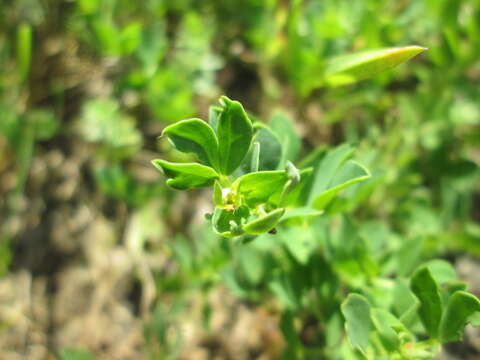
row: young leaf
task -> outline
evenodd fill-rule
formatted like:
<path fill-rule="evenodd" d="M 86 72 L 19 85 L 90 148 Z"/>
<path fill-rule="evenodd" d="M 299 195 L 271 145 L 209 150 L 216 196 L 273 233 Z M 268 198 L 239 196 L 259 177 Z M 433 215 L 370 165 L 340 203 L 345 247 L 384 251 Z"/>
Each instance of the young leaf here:
<path fill-rule="evenodd" d="M 370 315 L 370 306 L 367 300 L 362 296 L 358 294 L 350 294 L 342 304 L 341 309 L 346 321 L 345 325 L 348 337 L 352 346 L 358 349 L 362 352 L 365 353 L 369 343 L 369 336 L 372 326 Z"/>
<path fill-rule="evenodd" d="M 229 175 L 239 166 L 245 157 L 249 150 L 252 139 L 253 129 L 251 122 L 240 103 L 229 99 L 223 95 L 221 102 L 224 107 L 218 119 L 217 129 L 219 145 L 220 168 L 221 174 Z"/>
<path fill-rule="evenodd" d="M 180 121 L 167 127 L 163 130 L 162 135 L 167 135 L 174 146 L 180 151 L 188 153 L 195 153 L 201 161 L 213 167 L 218 170 L 219 163 L 218 156 L 218 140 L 212 128 L 205 122 L 199 119 L 190 119 Z"/>
<path fill-rule="evenodd" d="M 427 267 L 422 267 L 415 272 L 411 280 L 411 289 L 420 301 L 420 305 L 418 311 L 423 324 L 429 335 L 433 338 L 437 338 L 438 334 L 439 326 L 442 315 L 442 304 L 438 286 Z"/>
<path fill-rule="evenodd" d="M 324 80 L 327 85 L 335 86 L 347 84 L 355 82 L 375 76 L 380 73 L 389 70 L 406 61 L 427 49 L 419 46 L 409 46 L 405 47 L 388 48 L 372 51 L 363 52 L 355 54 L 340 56 L 327 61 L 325 69 L 325 76 Z"/>
<path fill-rule="evenodd" d="M 448 342 L 458 341 L 462 339 L 465 325 L 469 322 L 469 319 L 475 312 L 480 311 L 480 301 L 473 295 L 464 291 L 457 291 L 450 297 L 440 324 L 440 339 L 443 343 Z"/>
<path fill-rule="evenodd" d="M 169 186 L 176 189 L 181 190 L 204 187 L 212 185 L 215 179 L 218 179 L 219 175 L 212 168 L 196 163 L 172 163 L 159 159 L 151 161 L 153 165 L 166 176 L 170 178 L 165 182 Z"/>
<path fill-rule="evenodd" d="M 288 180 L 288 178 L 285 171 L 261 171 L 247 174 L 237 179 L 232 186 L 232 188 L 237 189 L 238 193 L 242 195 L 245 201 L 249 206 L 253 207 L 261 203 L 268 202 L 269 198 L 276 193 L 281 193 L 283 187 Z"/>
<path fill-rule="evenodd" d="M 280 208 L 275 210 L 274 210 L 265 215 L 258 218 L 246 224 L 243 228 L 247 234 L 258 235 L 265 233 L 273 229 L 278 223 L 285 212 L 286 209 Z"/>

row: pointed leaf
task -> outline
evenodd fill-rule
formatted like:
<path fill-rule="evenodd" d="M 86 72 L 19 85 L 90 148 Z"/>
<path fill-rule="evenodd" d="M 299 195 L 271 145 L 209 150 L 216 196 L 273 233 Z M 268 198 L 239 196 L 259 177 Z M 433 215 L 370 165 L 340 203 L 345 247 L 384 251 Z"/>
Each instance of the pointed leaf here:
<path fill-rule="evenodd" d="M 362 296 L 358 294 L 350 294 L 342 304 L 341 309 L 346 321 L 345 326 L 349 340 L 352 346 L 360 350 L 361 352 L 365 353 L 369 343 L 369 335 L 372 328 L 372 325 L 370 317 L 370 306 L 367 300 Z"/>
<path fill-rule="evenodd" d="M 151 161 L 153 165 L 166 176 L 169 178 L 166 183 L 169 186 L 176 189 L 181 190 L 211 186 L 217 178 L 220 176 L 210 167 L 195 163 L 172 163 L 159 159 Z"/>
<path fill-rule="evenodd" d="M 265 233 L 273 229 L 278 223 L 285 212 L 286 209 L 280 208 L 275 210 L 274 210 L 265 215 L 258 218 L 246 224 L 243 228 L 247 234 L 258 235 Z"/>
<path fill-rule="evenodd" d="M 446 307 L 440 326 L 440 340 L 443 342 L 452 342 L 461 340 L 463 336 L 463 332 L 467 322 L 471 321 L 470 317 L 475 314 L 475 312 L 480 311 L 480 301 L 473 295 L 464 291 L 456 291 L 450 298 Z"/>
<path fill-rule="evenodd" d="M 251 122 L 240 103 L 229 99 L 224 96 L 220 99 L 224 107 L 218 119 L 217 129 L 219 145 L 220 167 L 222 174 L 228 175 L 238 168 L 245 157 L 249 150 L 252 139 L 253 129 Z"/>
<path fill-rule="evenodd" d="M 167 135 L 174 146 L 180 151 L 188 153 L 195 153 L 202 162 L 213 167 L 218 170 L 219 163 L 218 156 L 218 140 L 212 128 L 206 123 L 200 119 L 189 119 L 187 120 L 183 120 L 169 126 L 164 129 L 162 135 Z"/>
<path fill-rule="evenodd" d="M 430 270 L 426 267 L 422 267 L 415 272 L 411 280 L 411 289 L 420 301 L 420 305 L 418 311 L 423 324 L 429 335 L 433 338 L 437 338 L 438 334 L 439 326 L 442 315 L 442 302 L 438 286 L 430 272 Z"/>
<path fill-rule="evenodd" d="M 355 82 L 375 76 L 383 72 L 391 69 L 415 56 L 420 53 L 424 52 L 426 48 L 415 46 L 389 48 L 372 51 L 368 51 L 355 54 L 340 56 L 327 61 L 325 72 L 325 84 L 335 86 L 347 84 Z"/>

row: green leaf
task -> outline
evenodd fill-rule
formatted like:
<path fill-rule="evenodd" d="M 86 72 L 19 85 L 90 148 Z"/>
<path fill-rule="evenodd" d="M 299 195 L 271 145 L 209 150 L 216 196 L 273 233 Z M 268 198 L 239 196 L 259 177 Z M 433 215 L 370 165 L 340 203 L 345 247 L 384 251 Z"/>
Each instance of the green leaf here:
<path fill-rule="evenodd" d="M 287 220 L 304 219 L 306 220 L 312 218 L 322 215 L 325 212 L 321 210 L 318 210 L 306 207 L 302 207 L 298 208 L 295 208 L 291 210 L 288 210 L 285 215 L 282 219 L 282 222 Z"/>
<path fill-rule="evenodd" d="M 88 351 L 86 350 L 70 348 L 65 348 L 67 349 L 63 349 L 60 353 L 60 360 L 93 360 L 95 359 L 93 355 Z"/>
<path fill-rule="evenodd" d="M 186 153 L 195 153 L 201 161 L 209 165 L 218 170 L 219 166 L 218 153 L 218 140 L 212 128 L 205 122 L 199 119 L 189 119 L 180 121 L 167 127 L 163 130 L 162 135 L 168 135 L 169 138 L 174 146 L 179 150 Z"/>
<path fill-rule="evenodd" d="M 457 282 L 457 275 L 454 267 L 448 262 L 444 260 L 440 259 L 434 259 L 425 264 L 429 269 L 432 275 L 436 282 L 440 285 L 446 283 L 453 282 Z"/>
<path fill-rule="evenodd" d="M 335 175 L 341 166 L 353 155 L 354 150 L 349 144 L 344 144 L 330 151 L 325 156 L 323 151 L 318 152 L 318 160 L 317 156 L 313 157 L 314 154 L 311 155 L 314 168 L 313 180 L 312 183 L 308 203 L 312 204 L 318 195 L 327 190 Z M 309 160 L 306 164 L 310 165 Z"/>
<path fill-rule="evenodd" d="M 443 343 L 457 341 L 462 340 L 464 328 L 470 318 L 475 312 L 480 311 L 480 301 L 473 295 L 464 291 L 457 291 L 450 297 L 440 324 L 440 339 Z"/>
<path fill-rule="evenodd" d="M 209 114 L 208 121 L 210 126 L 214 129 L 215 133 L 217 133 L 217 131 L 218 121 L 223 109 L 221 107 L 217 106 L 210 106 L 209 110 Z"/>
<path fill-rule="evenodd" d="M 388 48 L 372 51 L 368 51 L 355 54 L 345 55 L 334 58 L 326 62 L 324 80 L 327 85 L 335 86 L 348 84 L 372 77 L 385 71 L 389 70 L 406 61 L 428 49 L 418 46 L 409 46 L 405 47 Z"/>
<path fill-rule="evenodd" d="M 350 294 L 342 304 L 341 309 L 343 315 L 346 321 L 345 325 L 348 337 L 350 342 L 353 347 L 358 349 L 364 354 L 369 344 L 369 335 L 372 328 L 372 325 L 370 317 L 370 306 L 367 300 L 362 296 L 358 294 Z"/>
<path fill-rule="evenodd" d="M 336 196 L 347 187 L 366 180 L 371 177 L 369 171 L 360 164 L 354 161 L 349 160 L 338 170 L 328 187 L 328 189 L 320 194 L 313 200 L 312 207 L 320 210 L 325 208 L 333 199 Z"/>
<path fill-rule="evenodd" d="M 418 311 L 423 324 L 429 335 L 433 338 L 437 338 L 438 336 L 439 325 L 442 317 L 442 302 L 438 286 L 430 272 L 430 270 L 426 267 L 422 267 L 416 271 L 412 277 L 410 286 L 413 292 L 420 301 L 420 305 Z"/>
<path fill-rule="evenodd" d="M 475 312 L 470 316 L 469 316 L 468 320 L 472 325 L 477 327 L 480 326 L 480 310 Z"/>
<path fill-rule="evenodd" d="M 288 178 L 285 171 L 265 171 L 250 173 L 240 177 L 233 183 L 232 188 L 237 190 L 243 197 L 248 206 L 253 207 L 261 203 L 266 203 L 272 195 L 281 193 L 283 187 L 288 180 Z"/>
<path fill-rule="evenodd" d="M 153 165 L 166 176 L 170 178 L 165 182 L 169 186 L 176 189 L 181 190 L 211 186 L 217 178 L 220 176 L 210 167 L 195 163 L 172 163 L 159 159 L 151 161 Z"/>
<path fill-rule="evenodd" d="M 249 150 L 252 139 L 253 131 L 252 123 L 245 112 L 242 106 L 239 102 L 231 100 L 224 96 L 220 100 L 224 107 L 219 117 L 217 128 L 219 146 L 220 168 L 221 174 L 229 175 L 239 167 Z"/>
<path fill-rule="evenodd" d="M 301 141 L 294 127 L 291 119 L 284 112 L 276 111 L 269 122 L 269 126 L 279 139 L 283 149 L 282 153 L 282 157 L 280 165 L 282 168 L 287 160 L 294 162 L 297 158 L 300 152 L 301 146 Z"/>
<path fill-rule="evenodd" d="M 276 135 L 265 125 L 256 125 L 257 131 L 256 131 L 252 141 L 254 143 L 259 143 L 259 155 L 258 170 L 256 170 L 251 167 L 254 148 L 250 149 L 242 164 L 242 170 L 246 173 L 257 171 L 277 170 L 281 160 L 282 154 L 282 145 Z"/>
<path fill-rule="evenodd" d="M 281 232 L 278 234 L 281 240 L 293 257 L 302 265 L 307 265 L 308 261 L 319 245 L 318 237 L 317 239 L 308 227 L 292 227 L 288 226 L 282 228 Z M 287 217 L 288 211 L 281 220 L 282 223 L 286 215 Z"/>
<path fill-rule="evenodd" d="M 220 207 L 224 206 L 223 205 L 223 199 L 222 188 L 219 182 L 217 181 L 214 182 L 213 198 L 215 206 Z"/>
<path fill-rule="evenodd" d="M 32 29 L 29 24 L 23 23 L 18 26 L 17 33 L 17 38 L 16 51 L 18 71 L 21 80 L 24 81 L 27 77 L 29 73 L 30 69 L 31 60 L 32 54 Z"/>
<path fill-rule="evenodd" d="M 397 333 L 394 329 L 395 326 L 401 326 L 400 322 L 397 318 L 387 311 L 383 309 L 378 309 L 376 308 L 371 310 L 372 321 L 376 329 L 377 329 L 380 340 L 387 351 L 391 353 L 395 351 L 399 348 L 400 344 L 400 339 Z"/>
<path fill-rule="evenodd" d="M 258 235 L 265 233 L 273 229 L 278 223 L 285 212 L 285 208 L 280 208 L 270 212 L 265 215 L 258 218 L 246 224 L 243 228 L 247 234 Z"/>
<path fill-rule="evenodd" d="M 222 236 L 227 238 L 234 237 L 239 235 L 243 232 L 242 227 L 243 223 L 247 220 L 250 214 L 248 208 L 245 206 L 241 206 L 238 208 L 233 210 L 229 210 L 218 208 L 216 208 L 212 218 L 212 223 L 214 231 L 218 234 Z"/>

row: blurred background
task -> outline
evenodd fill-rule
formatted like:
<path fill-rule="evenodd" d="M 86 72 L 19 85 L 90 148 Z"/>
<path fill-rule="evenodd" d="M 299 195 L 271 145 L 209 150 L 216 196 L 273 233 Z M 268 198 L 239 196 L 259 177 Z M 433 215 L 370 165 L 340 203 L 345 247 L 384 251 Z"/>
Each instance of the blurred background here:
<path fill-rule="evenodd" d="M 357 146 L 357 158 L 372 171 L 372 179 L 364 184 L 344 209 L 364 231 L 384 235 L 394 249 L 402 249 L 409 270 L 425 259 L 439 256 L 453 263 L 474 294 L 480 295 L 480 2 L 476 0 L 242 0 L 0 0 L 0 359 L 31 359 L 278 359 L 286 345 L 278 308 L 266 282 L 265 268 L 270 264 L 252 247 L 233 257 L 229 242 L 215 236 L 202 216 L 212 208 L 209 191 L 179 192 L 166 188 L 163 177 L 149 164 L 153 158 L 186 159 L 158 137 L 167 124 L 190 117 L 208 118 L 208 108 L 223 94 L 242 102 L 247 112 L 266 122 L 274 116 L 291 117 L 300 136 L 304 155 L 315 148 L 348 142 Z M 349 52 L 415 44 L 430 50 L 395 70 L 356 85 L 320 89 L 317 75 L 327 58 Z M 449 350 L 458 359 L 480 358 L 480 337 L 472 332 L 465 343 Z M 309 342 L 307 325 L 302 341 Z M 414 256 L 407 252 L 412 247 L 418 249 Z M 246 276 L 244 283 L 233 279 Z"/>

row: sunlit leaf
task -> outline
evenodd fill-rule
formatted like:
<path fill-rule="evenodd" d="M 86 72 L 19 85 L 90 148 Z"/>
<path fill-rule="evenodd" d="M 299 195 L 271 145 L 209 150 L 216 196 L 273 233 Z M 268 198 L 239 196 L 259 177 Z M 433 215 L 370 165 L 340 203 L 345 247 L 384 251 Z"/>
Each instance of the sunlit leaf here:
<path fill-rule="evenodd" d="M 404 47 L 389 48 L 340 56 L 327 61 L 325 72 L 325 84 L 334 86 L 347 84 L 355 82 L 375 76 L 383 72 L 391 69 L 428 49 L 417 46 L 408 46 Z"/>

